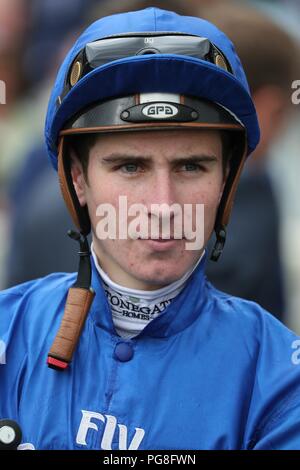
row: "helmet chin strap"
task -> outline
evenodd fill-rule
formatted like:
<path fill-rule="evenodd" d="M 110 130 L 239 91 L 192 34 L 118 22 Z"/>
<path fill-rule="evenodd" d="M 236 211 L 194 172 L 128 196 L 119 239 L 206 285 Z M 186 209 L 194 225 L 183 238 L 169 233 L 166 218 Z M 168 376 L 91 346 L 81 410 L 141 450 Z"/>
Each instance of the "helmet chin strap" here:
<path fill-rule="evenodd" d="M 91 287 L 91 267 L 89 243 L 86 236 L 74 231 L 69 231 L 68 234 L 72 239 L 78 241 L 80 246 L 79 256 L 80 256 L 78 275 L 75 284 L 69 289 L 63 318 L 58 332 L 48 355 L 47 363 L 49 367 L 58 370 L 65 370 L 72 359 L 73 354 L 79 340 L 81 332 L 95 295 L 95 293 Z"/>
<path fill-rule="evenodd" d="M 226 235 L 227 235 L 225 226 L 221 226 L 217 229 L 215 224 L 215 226 L 216 241 L 212 250 L 210 259 L 213 261 L 217 262 L 223 251 L 225 245 L 226 239 Z M 219 201 L 219 205 L 220 205 L 222 198 L 224 190 L 224 187 L 223 190 L 220 194 Z"/>
<path fill-rule="evenodd" d="M 222 227 L 217 231 L 215 231 L 216 235 L 216 241 L 210 257 L 211 260 L 217 262 L 221 255 L 223 251 L 226 240 L 226 227 Z"/>
<path fill-rule="evenodd" d="M 232 155 L 230 171 L 226 181 L 223 193 L 220 201 L 216 218 L 214 230 L 216 235 L 216 241 L 211 254 L 211 260 L 217 262 L 221 255 L 225 246 L 227 231 L 227 227 L 229 220 L 237 187 L 244 164 L 247 157 L 247 140 L 243 134 L 240 134 L 239 139 L 237 136 L 236 144 Z M 235 154 L 241 156 L 238 158 L 234 158 Z"/>
<path fill-rule="evenodd" d="M 68 234 L 71 238 L 79 242 L 80 247 L 79 254 L 80 259 L 77 279 L 73 286 L 69 289 L 64 313 L 59 330 L 56 336 L 48 355 L 47 363 L 49 367 L 61 371 L 66 369 L 71 361 L 87 316 L 93 301 L 95 294 L 91 287 L 91 265 L 89 244 L 87 238 L 90 231 L 90 221 L 88 216 L 87 207 L 81 208 L 73 185 L 70 168 L 70 163 L 67 158 L 63 158 L 65 143 L 62 137 L 59 144 L 58 159 L 58 170 L 61 189 L 66 204 L 76 226 L 80 232 L 69 231 Z"/>

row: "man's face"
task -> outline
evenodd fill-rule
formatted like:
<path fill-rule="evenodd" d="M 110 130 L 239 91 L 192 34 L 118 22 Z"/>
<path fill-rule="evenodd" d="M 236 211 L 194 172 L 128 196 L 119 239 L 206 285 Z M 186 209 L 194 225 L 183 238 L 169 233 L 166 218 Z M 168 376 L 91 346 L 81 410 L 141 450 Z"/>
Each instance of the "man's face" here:
<path fill-rule="evenodd" d="M 203 246 L 196 249 L 186 249 L 185 227 L 182 226 L 182 239 L 153 240 L 151 232 L 152 227 L 159 227 L 159 237 L 166 235 L 162 231 L 162 221 L 166 218 L 170 219 L 170 237 L 174 237 L 174 227 L 184 223 L 184 204 L 192 207 L 193 230 L 197 226 L 196 205 L 204 204 L 204 226 L 196 229 L 203 231 L 205 245 L 213 230 L 216 213 L 224 185 L 224 176 L 222 164 L 222 145 L 220 133 L 216 131 L 196 130 L 164 130 L 107 134 L 99 136 L 96 143 L 90 151 L 87 178 L 85 178 L 80 164 L 76 159 L 72 166 L 72 174 L 75 187 L 81 205 L 87 204 L 92 224 L 94 248 L 101 265 L 113 281 L 131 288 L 150 290 L 157 289 L 178 279 L 194 265 L 203 251 Z M 120 195 L 126 202 L 128 208 L 137 203 L 142 204 L 145 209 L 141 220 L 149 223 L 147 231 L 148 239 L 127 237 L 127 239 L 118 239 Z M 116 223 L 117 239 L 99 239 L 99 224 L 103 217 L 99 217 L 101 204 L 109 204 L 116 209 L 117 217 Z M 159 213 L 152 208 L 165 203 L 169 207 L 175 204 L 183 211 L 162 209 Z M 132 214 L 120 223 L 123 228 L 138 217 Z"/>

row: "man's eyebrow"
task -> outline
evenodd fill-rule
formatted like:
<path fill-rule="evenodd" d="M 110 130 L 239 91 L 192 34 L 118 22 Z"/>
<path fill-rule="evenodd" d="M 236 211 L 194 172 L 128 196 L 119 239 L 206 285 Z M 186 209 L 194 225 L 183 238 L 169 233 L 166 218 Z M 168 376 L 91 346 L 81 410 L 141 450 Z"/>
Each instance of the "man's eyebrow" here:
<path fill-rule="evenodd" d="M 121 163 L 125 161 L 134 161 L 143 163 L 147 162 L 152 161 L 152 158 L 149 156 L 142 155 L 144 156 L 137 155 L 118 153 L 113 153 L 101 158 L 101 162 L 105 164 L 108 164 Z"/>
<path fill-rule="evenodd" d="M 149 156 L 141 155 L 137 155 L 118 153 L 113 153 L 101 158 L 101 162 L 108 165 L 111 164 L 122 163 L 128 161 L 133 161 L 139 163 L 146 163 L 153 162 L 153 157 Z M 207 155 L 209 154 L 199 154 L 195 155 L 192 155 L 172 158 L 169 162 L 172 164 L 183 164 L 187 162 L 200 163 L 208 163 L 218 161 L 217 157 L 213 154 Z"/>
<path fill-rule="evenodd" d="M 183 164 L 187 162 L 200 163 L 207 163 L 214 162 L 218 161 L 218 158 L 213 154 L 210 155 L 206 154 L 196 154 L 198 155 L 193 155 L 182 157 L 177 157 L 175 158 L 170 162 L 178 164 L 182 163 Z"/>

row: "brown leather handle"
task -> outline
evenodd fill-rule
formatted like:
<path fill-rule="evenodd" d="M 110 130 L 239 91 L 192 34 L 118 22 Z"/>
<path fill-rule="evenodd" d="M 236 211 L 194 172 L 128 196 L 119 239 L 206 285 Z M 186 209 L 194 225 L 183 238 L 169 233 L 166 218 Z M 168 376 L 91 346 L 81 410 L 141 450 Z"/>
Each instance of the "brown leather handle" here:
<path fill-rule="evenodd" d="M 227 196 L 227 200 L 221 217 L 221 222 L 220 220 L 221 225 L 226 227 L 228 224 L 230 217 L 234 200 L 242 171 L 247 157 L 247 145 L 245 142 L 245 148 L 236 173 L 232 182 L 230 190 Z"/>
<path fill-rule="evenodd" d="M 69 290 L 64 313 L 61 324 L 51 348 L 48 357 L 48 365 L 53 368 L 60 369 L 65 369 L 71 360 L 79 339 L 85 321 L 95 295 L 94 291 L 81 288 L 72 287 Z"/>

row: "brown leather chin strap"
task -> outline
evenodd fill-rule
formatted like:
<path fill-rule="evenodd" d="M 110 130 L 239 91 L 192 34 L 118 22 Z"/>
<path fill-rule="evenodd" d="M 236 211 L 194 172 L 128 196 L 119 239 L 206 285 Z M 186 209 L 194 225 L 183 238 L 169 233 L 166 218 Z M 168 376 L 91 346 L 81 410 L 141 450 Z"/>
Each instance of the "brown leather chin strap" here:
<path fill-rule="evenodd" d="M 61 136 L 59 141 L 58 152 L 58 173 L 60 186 L 63 197 L 67 207 L 75 225 L 80 232 L 86 236 L 90 233 L 91 227 L 87 207 L 81 207 L 73 184 L 71 172 L 71 159 L 68 153 L 68 148 L 64 136 Z"/>
<path fill-rule="evenodd" d="M 73 199 L 71 195 L 69 187 L 65 170 L 65 166 L 63 156 L 63 152 L 65 145 L 64 137 L 61 137 L 59 142 L 58 151 L 58 173 L 59 181 L 61 192 L 68 210 L 73 220 L 76 227 L 80 230 L 80 224 L 76 209 L 74 203 Z"/>
<path fill-rule="evenodd" d="M 64 153 L 65 147 L 64 137 L 60 139 L 58 154 L 58 171 L 61 190 L 64 200 L 76 226 L 80 230 L 81 235 L 75 232 L 71 232 L 70 236 L 80 242 L 80 262 L 77 280 L 73 286 L 69 289 L 64 312 L 61 324 L 48 355 L 47 363 L 49 367 L 61 371 L 66 369 L 71 361 L 95 295 L 94 291 L 90 288 L 91 278 L 91 270 L 89 246 L 86 237 L 90 230 L 90 223 L 88 217 L 86 208 L 81 208 L 71 178 L 70 163 Z"/>
<path fill-rule="evenodd" d="M 226 241 L 226 230 L 230 217 L 235 196 L 242 170 L 244 166 L 247 156 L 247 139 L 244 131 L 236 135 L 236 142 L 235 149 L 232 156 L 230 170 L 219 206 L 214 228 L 216 236 L 216 242 L 211 255 L 211 260 L 217 261 L 221 255 Z"/>
<path fill-rule="evenodd" d="M 68 292 L 64 313 L 59 330 L 57 333 L 49 353 L 47 362 L 48 366 L 57 370 L 62 370 L 66 369 L 71 361 L 82 331 L 86 318 L 88 314 L 95 295 L 94 291 L 81 288 L 71 287 Z"/>
<path fill-rule="evenodd" d="M 229 173 L 220 204 L 220 209 L 222 212 L 219 217 L 220 217 L 220 225 L 227 226 L 230 217 L 231 211 L 233 204 L 235 195 L 239 182 L 240 178 L 247 156 L 247 140 L 243 131 L 240 134 L 240 141 L 237 145 L 237 149 L 235 151 L 238 155 L 232 155 L 233 164 L 231 169 L 232 175 Z M 222 202 L 223 197 L 226 201 Z"/>

